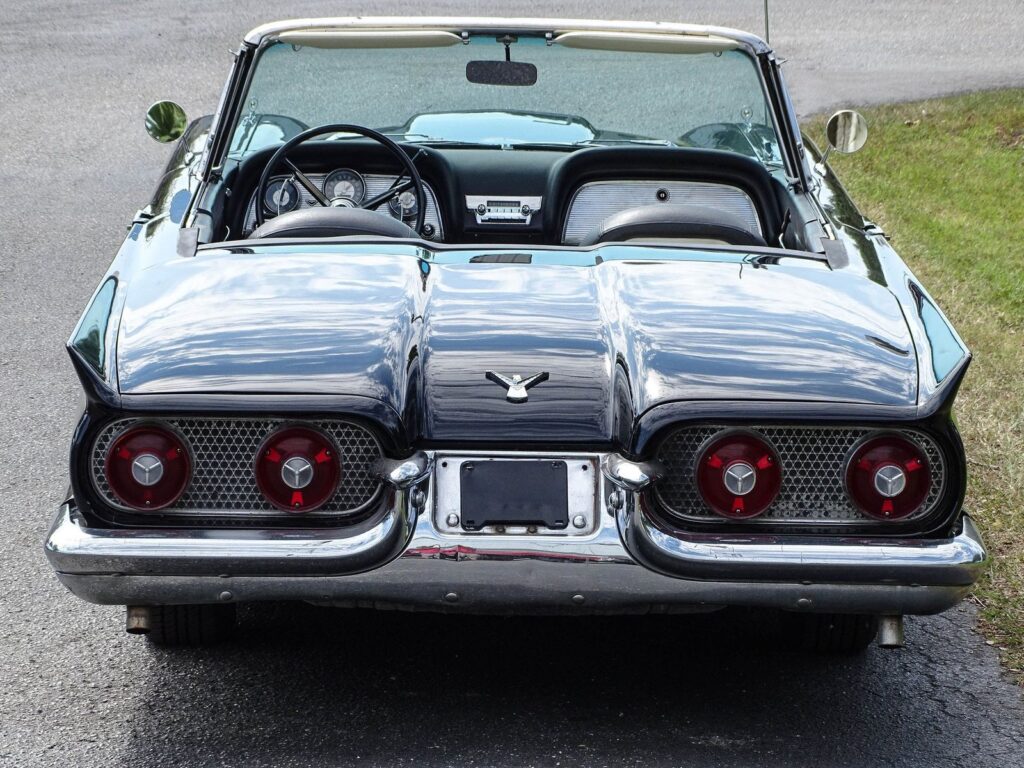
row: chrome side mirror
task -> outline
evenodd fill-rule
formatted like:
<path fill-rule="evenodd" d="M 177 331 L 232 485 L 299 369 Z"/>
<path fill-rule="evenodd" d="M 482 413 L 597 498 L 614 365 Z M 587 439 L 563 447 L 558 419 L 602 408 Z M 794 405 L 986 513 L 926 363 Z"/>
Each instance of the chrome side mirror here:
<path fill-rule="evenodd" d="M 822 175 L 827 173 L 826 163 L 829 155 L 833 150 L 843 154 L 852 154 L 862 149 L 866 143 L 868 135 L 868 125 L 866 119 L 858 112 L 851 110 L 840 110 L 831 116 L 826 125 L 826 136 L 828 143 L 828 147 L 815 167 L 815 171 Z"/>
<path fill-rule="evenodd" d="M 176 141 L 184 134 L 187 124 L 186 114 L 183 108 L 175 102 L 169 101 L 158 101 L 150 106 L 146 113 L 145 128 L 150 137 L 159 142 L 166 143 Z"/>

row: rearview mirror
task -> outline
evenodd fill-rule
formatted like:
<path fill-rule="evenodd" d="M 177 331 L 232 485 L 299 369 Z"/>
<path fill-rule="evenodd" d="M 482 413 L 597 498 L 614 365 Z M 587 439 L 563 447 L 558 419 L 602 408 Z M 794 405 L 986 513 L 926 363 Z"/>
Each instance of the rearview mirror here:
<path fill-rule="evenodd" d="M 466 70 L 467 81 L 477 84 L 508 86 L 533 86 L 537 81 L 537 67 L 531 63 L 507 61 L 467 61 Z"/>
<path fill-rule="evenodd" d="M 830 154 L 833 150 L 843 154 L 851 154 L 859 151 L 866 143 L 868 135 L 868 125 L 866 119 L 858 112 L 851 110 L 840 110 L 833 114 L 826 123 L 826 135 L 828 146 L 818 162 L 814 165 L 814 170 L 820 175 L 824 176 L 828 172 L 826 163 Z"/>
<path fill-rule="evenodd" d="M 183 108 L 175 102 L 169 101 L 158 101 L 150 106 L 146 114 L 145 127 L 148 134 L 155 140 L 162 143 L 174 142 L 184 134 L 187 124 L 186 114 Z"/>

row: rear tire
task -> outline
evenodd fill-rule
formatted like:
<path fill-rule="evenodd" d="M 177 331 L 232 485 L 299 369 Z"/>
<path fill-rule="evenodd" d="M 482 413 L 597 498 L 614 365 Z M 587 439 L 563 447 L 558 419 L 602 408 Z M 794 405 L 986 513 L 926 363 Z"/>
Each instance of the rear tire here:
<path fill-rule="evenodd" d="M 236 605 L 204 604 L 202 605 L 164 605 L 151 607 L 150 628 L 146 636 L 149 642 L 162 647 L 197 647 L 215 644 L 231 637 L 234 631 L 236 620 Z"/>
<path fill-rule="evenodd" d="M 871 615 L 841 614 L 803 614 L 787 613 L 785 619 L 786 631 L 792 643 L 800 649 L 807 652 L 832 654 L 853 655 L 863 653 L 874 640 L 878 630 L 878 617 Z"/>

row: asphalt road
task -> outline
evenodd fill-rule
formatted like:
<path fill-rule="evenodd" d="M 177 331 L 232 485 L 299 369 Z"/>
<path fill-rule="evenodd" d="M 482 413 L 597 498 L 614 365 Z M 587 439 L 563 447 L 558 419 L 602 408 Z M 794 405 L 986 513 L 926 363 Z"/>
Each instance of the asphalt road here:
<path fill-rule="evenodd" d="M 1024 764 L 1024 709 L 1019 692 L 1001 674 L 995 654 L 974 631 L 970 608 L 908 622 L 909 647 L 900 653 L 875 650 L 853 662 L 804 657 L 782 648 L 770 616 L 742 614 L 646 619 L 474 619 L 418 615 L 343 613 L 305 606 L 261 606 L 244 612 L 242 641 L 213 650 L 167 653 L 123 634 L 121 609 L 85 605 L 60 588 L 44 560 L 40 544 L 66 481 L 66 452 L 80 395 L 62 346 L 135 210 L 145 203 L 169 150 L 149 142 L 142 129 L 143 110 L 155 97 L 177 98 L 193 116 L 212 109 L 228 65 L 228 51 L 251 25 L 283 15 L 402 12 L 404 7 L 379 2 L 197 3 L 15 2 L 0 2 L 0 543 L 0 766 L 374 766 L 425 765 L 664 766 L 1004 766 Z M 802 114 L 837 105 L 934 95 L 962 89 L 1024 84 L 1024 17 L 1019 0 L 981 2 L 775 2 L 774 36 Z M 716 21 L 759 29 L 759 1 L 627 3 L 563 2 L 551 14 Z M 536 15 L 537 3 L 430 3 L 415 12 Z"/>

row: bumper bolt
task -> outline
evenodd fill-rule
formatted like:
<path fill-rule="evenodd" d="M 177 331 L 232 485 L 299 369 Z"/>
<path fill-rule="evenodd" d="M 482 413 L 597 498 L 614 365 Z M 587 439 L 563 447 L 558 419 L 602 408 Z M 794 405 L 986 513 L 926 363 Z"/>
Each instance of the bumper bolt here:
<path fill-rule="evenodd" d="M 620 510 L 625 502 L 621 491 L 615 490 L 609 494 L 607 502 L 610 509 L 616 511 Z"/>
<path fill-rule="evenodd" d="M 584 595 L 580 594 L 574 594 L 571 599 L 574 604 L 578 605 L 582 605 L 585 601 Z"/>
<path fill-rule="evenodd" d="M 454 592 L 449 592 L 444 595 L 444 601 L 450 603 L 454 603 L 458 602 L 459 598 L 458 594 Z"/>
<path fill-rule="evenodd" d="M 586 525 L 586 518 L 582 515 L 577 515 L 572 518 L 572 523 L 575 528 L 580 529 L 584 528 Z"/>
<path fill-rule="evenodd" d="M 460 521 L 460 519 L 458 515 L 454 513 L 449 513 L 446 518 L 446 524 L 450 527 L 454 527 L 458 525 Z"/>

